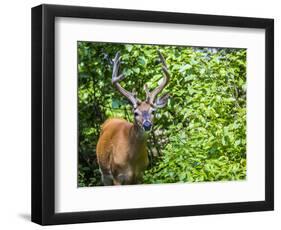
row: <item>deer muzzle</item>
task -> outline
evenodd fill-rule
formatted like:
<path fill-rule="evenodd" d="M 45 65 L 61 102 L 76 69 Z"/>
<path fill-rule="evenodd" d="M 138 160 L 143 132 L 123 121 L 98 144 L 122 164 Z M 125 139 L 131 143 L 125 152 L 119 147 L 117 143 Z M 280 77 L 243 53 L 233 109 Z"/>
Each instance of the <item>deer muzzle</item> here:
<path fill-rule="evenodd" d="M 149 121 L 147 120 L 145 120 L 142 125 L 143 125 L 143 127 L 145 131 L 149 131 L 151 129 L 152 125 L 153 124 Z"/>

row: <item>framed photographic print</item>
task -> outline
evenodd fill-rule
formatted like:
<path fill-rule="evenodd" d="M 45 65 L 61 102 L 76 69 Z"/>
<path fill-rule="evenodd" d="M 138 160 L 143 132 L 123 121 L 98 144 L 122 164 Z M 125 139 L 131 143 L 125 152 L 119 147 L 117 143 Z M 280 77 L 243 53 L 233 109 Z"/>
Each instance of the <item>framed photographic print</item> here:
<path fill-rule="evenodd" d="M 274 204 L 273 162 L 274 144 L 274 20 L 268 19 L 162 12 L 52 5 L 40 5 L 32 9 L 32 221 L 42 225 L 199 215 L 273 210 Z"/>

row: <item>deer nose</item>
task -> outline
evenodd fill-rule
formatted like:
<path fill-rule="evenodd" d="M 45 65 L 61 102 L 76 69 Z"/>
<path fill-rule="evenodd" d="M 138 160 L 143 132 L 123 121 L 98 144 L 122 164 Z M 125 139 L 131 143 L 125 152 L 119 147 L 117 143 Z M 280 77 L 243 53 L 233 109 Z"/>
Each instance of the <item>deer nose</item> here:
<path fill-rule="evenodd" d="M 147 120 L 143 122 L 143 127 L 145 131 L 149 131 L 151 129 L 152 125 L 153 124 L 149 121 Z"/>

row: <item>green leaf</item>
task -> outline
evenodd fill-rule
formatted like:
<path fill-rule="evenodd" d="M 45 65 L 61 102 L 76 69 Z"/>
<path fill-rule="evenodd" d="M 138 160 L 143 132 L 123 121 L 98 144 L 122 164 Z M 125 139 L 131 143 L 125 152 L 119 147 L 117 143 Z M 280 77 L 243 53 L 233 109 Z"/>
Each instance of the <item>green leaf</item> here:
<path fill-rule="evenodd" d="M 187 70 L 192 68 L 192 66 L 190 64 L 186 64 L 180 68 L 179 72 L 181 72 L 181 73 Z"/>
<path fill-rule="evenodd" d="M 133 45 L 125 45 L 126 50 L 129 52 L 131 52 L 132 48 L 133 50 Z"/>

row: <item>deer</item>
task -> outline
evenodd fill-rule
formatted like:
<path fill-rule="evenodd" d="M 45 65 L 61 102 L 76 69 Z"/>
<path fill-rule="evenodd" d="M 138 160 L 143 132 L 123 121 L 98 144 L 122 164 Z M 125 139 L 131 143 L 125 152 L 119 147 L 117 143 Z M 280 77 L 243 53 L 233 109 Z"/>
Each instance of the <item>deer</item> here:
<path fill-rule="evenodd" d="M 147 98 L 143 101 L 137 98 L 135 89 L 129 92 L 120 85 L 120 81 L 125 78 L 125 74 L 119 74 L 119 71 L 121 60 L 120 52 L 117 52 L 113 60 L 112 81 L 113 86 L 131 103 L 135 122 L 131 123 L 124 119 L 120 118 L 109 118 L 102 124 L 99 138 L 97 143 L 96 150 L 97 160 L 101 174 L 103 185 L 122 185 L 139 184 L 144 171 L 147 167 L 149 162 L 147 147 L 147 133 L 152 129 L 154 114 L 157 109 L 165 107 L 168 101 L 169 95 L 168 93 L 164 93 L 161 97 L 157 97 L 168 84 L 170 77 L 165 59 L 159 51 L 158 52 L 159 57 L 162 64 L 163 76 L 161 83 L 153 90 L 150 92 L 146 83 L 143 87 Z"/>

